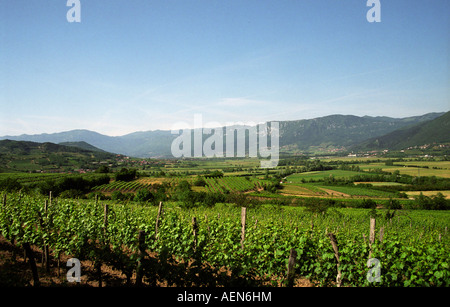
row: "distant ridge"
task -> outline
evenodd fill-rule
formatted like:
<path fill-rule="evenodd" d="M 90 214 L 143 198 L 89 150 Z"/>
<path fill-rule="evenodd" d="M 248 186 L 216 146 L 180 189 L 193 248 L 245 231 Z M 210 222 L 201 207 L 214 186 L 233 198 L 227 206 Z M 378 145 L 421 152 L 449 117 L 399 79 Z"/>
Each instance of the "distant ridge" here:
<path fill-rule="evenodd" d="M 375 138 L 383 140 L 381 137 L 400 129 L 405 129 L 434 120 L 448 113 L 429 113 L 425 115 L 402 118 L 380 117 L 345 115 L 332 115 L 311 119 L 288 121 L 279 121 L 280 131 L 280 143 L 281 151 L 296 152 L 313 151 L 319 148 L 349 148 Z M 112 153 L 136 157 L 173 157 L 171 153 L 171 143 L 177 136 L 168 131 L 162 130 L 136 132 L 121 136 L 114 137 L 87 130 L 80 129 L 57 133 L 0 137 L 0 139 L 21 140 L 26 141 L 59 143 L 76 142 L 85 142 L 99 149 Z M 428 132 L 409 140 L 414 143 L 438 133 L 431 130 L 440 130 L 449 118 L 445 117 L 433 126 L 424 126 Z M 399 145 L 399 141 L 392 141 L 385 144 L 396 149 Z M 365 147 L 361 145 L 360 148 L 374 148 L 373 145 L 366 144 Z"/>
<path fill-rule="evenodd" d="M 385 149 L 400 150 L 410 147 L 436 143 L 450 143 L 450 112 L 448 112 L 443 115 L 435 119 L 396 130 L 383 136 L 372 138 L 354 147 L 354 149 L 365 150 L 376 150 Z"/>
<path fill-rule="evenodd" d="M 354 145 L 373 137 L 380 136 L 410 125 L 419 123 L 431 120 L 444 114 L 445 113 L 430 113 L 425 115 L 404 118 L 374 117 L 366 116 L 361 117 L 350 115 L 333 115 L 307 120 L 280 122 L 281 137 L 280 138 L 280 146 L 291 146 L 295 145 L 299 150 L 308 150 L 313 146 L 318 146 L 325 147 L 330 146 L 334 147 L 341 146 L 346 147 Z"/>
<path fill-rule="evenodd" d="M 84 141 L 79 141 L 77 142 L 64 142 L 58 143 L 58 145 L 69 146 L 79 148 L 90 151 L 99 152 L 107 152 L 94 146 Z"/>

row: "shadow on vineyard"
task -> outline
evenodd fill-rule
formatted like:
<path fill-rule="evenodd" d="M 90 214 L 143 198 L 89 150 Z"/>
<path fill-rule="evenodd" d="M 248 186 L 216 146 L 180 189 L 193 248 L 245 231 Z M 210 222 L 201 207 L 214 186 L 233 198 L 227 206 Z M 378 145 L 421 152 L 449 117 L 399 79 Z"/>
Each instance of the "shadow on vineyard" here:
<path fill-rule="evenodd" d="M 261 278 L 251 274 L 237 276 L 225 268 L 217 269 L 194 260 L 187 263 L 181 262 L 172 257 L 159 257 L 154 253 L 146 252 L 146 257 L 143 263 L 143 279 L 138 286 L 147 287 L 165 287 L 169 286 L 184 287 L 210 287 L 263 286 L 268 285 L 270 280 Z M 133 287 L 137 286 L 135 269 L 127 274 L 115 267 L 114 254 L 110 253 L 107 257 L 112 264 L 102 263 L 100 276 L 94 262 L 89 260 L 81 260 L 81 267 L 82 274 L 80 283 L 71 283 L 67 281 L 66 273 L 67 269 L 65 265 L 71 257 L 67 255 L 61 255 L 59 260 L 51 256 L 49 262 L 49 269 L 45 268 L 44 254 L 39 248 L 33 247 L 34 258 L 39 279 L 39 286 L 48 287 L 99 287 L 100 283 L 107 287 Z M 13 287 L 26 287 L 35 286 L 29 262 L 26 258 L 23 248 L 13 245 L 0 235 L 0 286 Z M 308 281 L 299 280 L 297 285 L 311 285 Z"/>
<path fill-rule="evenodd" d="M 0 239 L 0 269 L 1 286 L 92 286 L 96 287 L 109 286 L 178 286 L 189 287 L 196 286 L 251 286 L 274 285 L 273 275 L 265 279 L 254 270 L 245 268 L 236 261 L 232 266 L 220 265 L 210 265 L 206 255 L 207 244 L 203 233 L 193 233 L 180 224 L 177 213 L 162 212 L 161 205 L 155 220 L 154 211 L 147 207 L 132 208 L 128 206 L 114 205 L 102 205 L 96 201 L 81 203 L 77 201 L 58 199 L 38 199 L 22 194 L 4 194 L 0 214 L 0 228 L 2 232 Z M 73 257 L 80 261 L 80 283 L 69 283 L 66 264 Z M 152 223 L 144 214 L 151 214 Z"/>

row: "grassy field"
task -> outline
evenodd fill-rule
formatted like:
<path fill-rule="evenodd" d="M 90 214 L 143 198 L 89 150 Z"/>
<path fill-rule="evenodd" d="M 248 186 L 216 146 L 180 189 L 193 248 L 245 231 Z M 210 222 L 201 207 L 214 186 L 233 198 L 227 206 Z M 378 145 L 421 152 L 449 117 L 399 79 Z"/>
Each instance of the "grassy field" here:
<path fill-rule="evenodd" d="M 283 189 L 281 190 L 281 194 L 284 195 L 290 196 L 311 197 L 317 197 L 326 196 L 327 194 L 326 192 L 318 188 L 313 186 L 309 186 L 305 184 L 304 185 L 285 183 L 287 184 L 283 184 Z"/>
<path fill-rule="evenodd" d="M 427 197 L 438 195 L 436 194 L 441 193 L 447 198 L 445 199 L 450 199 L 450 190 L 445 190 L 443 191 L 408 191 L 405 193 L 409 196 L 407 197 L 413 198 L 419 196 L 421 192 L 424 196 L 429 196 Z"/>
<path fill-rule="evenodd" d="M 370 189 L 368 188 L 363 188 L 356 186 L 355 187 L 351 186 L 328 186 L 324 185 L 326 186 L 320 186 L 326 189 L 331 191 L 335 191 L 339 193 L 342 193 L 351 197 L 355 196 L 356 197 L 382 198 L 388 198 L 390 197 L 395 198 L 397 194 L 388 192 Z"/>
<path fill-rule="evenodd" d="M 407 161 L 403 162 L 396 162 L 391 166 L 387 166 L 385 162 L 375 162 L 359 164 L 360 169 L 366 171 L 372 169 L 377 169 L 388 172 L 393 172 L 398 170 L 400 174 L 415 176 L 433 176 L 445 178 L 450 178 L 450 161 Z"/>
<path fill-rule="evenodd" d="M 426 168 L 404 167 L 397 167 L 393 166 L 395 167 L 383 167 L 382 170 L 384 171 L 393 172 L 397 170 L 398 170 L 400 174 L 410 175 L 411 176 L 433 176 L 445 178 L 450 178 L 450 170 L 448 169 L 438 169 Z"/>
<path fill-rule="evenodd" d="M 291 196 L 308 197 L 331 197 L 346 198 L 359 197 L 382 198 L 396 197 L 396 193 L 393 193 L 355 186 L 333 186 L 327 185 L 323 183 L 309 183 L 301 184 L 287 183 L 283 184 L 283 188 L 280 193 Z"/>
<path fill-rule="evenodd" d="M 368 188 L 355 186 L 334 186 L 325 184 L 324 182 L 310 183 L 310 181 L 320 181 L 324 179 L 329 179 L 331 176 L 337 179 L 342 178 L 349 178 L 361 174 L 360 172 L 341 170 L 330 170 L 326 171 L 318 171 L 299 173 L 288 176 L 283 183 L 282 193 L 286 195 L 306 197 L 338 197 L 342 198 L 355 197 L 367 197 L 382 198 L 395 197 L 395 194 L 382 191 L 374 190 Z M 398 183 L 375 183 L 375 185 L 393 185 Z M 366 173 L 364 174 L 371 175 L 370 173 Z"/>
<path fill-rule="evenodd" d="M 299 173 L 291 175 L 286 178 L 286 182 L 291 183 L 297 183 L 305 181 L 314 180 L 320 180 L 332 176 L 335 178 L 341 178 L 354 176 L 359 174 L 358 172 L 342 170 L 329 170 L 325 171 L 318 171 Z"/>

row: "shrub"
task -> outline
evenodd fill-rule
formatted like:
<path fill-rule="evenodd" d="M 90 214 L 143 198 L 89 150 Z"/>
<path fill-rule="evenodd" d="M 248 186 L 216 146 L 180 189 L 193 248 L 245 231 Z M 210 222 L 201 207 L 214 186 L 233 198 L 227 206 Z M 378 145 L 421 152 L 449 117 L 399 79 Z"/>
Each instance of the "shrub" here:
<path fill-rule="evenodd" d="M 12 178 L 8 177 L 5 179 L 0 181 L 0 189 L 4 190 L 8 192 L 17 191 L 21 189 L 22 187 L 22 186 L 17 180 L 17 179 Z"/>
<path fill-rule="evenodd" d="M 151 201 L 154 199 L 154 195 L 147 189 L 139 189 L 136 193 L 134 197 L 134 201 L 144 202 Z"/>
<path fill-rule="evenodd" d="M 136 169 L 132 169 L 122 168 L 117 174 L 116 172 L 115 179 L 117 181 L 131 181 L 135 179 L 137 174 L 136 171 Z"/>
<path fill-rule="evenodd" d="M 62 198 L 84 198 L 84 194 L 82 191 L 75 189 L 68 189 L 70 190 L 66 190 L 60 193 L 59 197 Z"/>
<path fill-rule="evenodd" d="M 371 199 L 363 199 L 363 201 L 361 203 L 360 207 L 363 208 L 369 209 L 376 208 L 376 202 Z"/>
<path fill-rule="evenodd" d="M 201 186 L 203 187 L 207 185 L 206 181 L 205 181 L 204 177 L 200 176 L 197 176 L 197 177 L 193 184 L 195 186 Z"/>
<path fill-rule="evenodd" d="M 111 200 L 119 201 L 132 200 L 135 196 L 131 193 L 122 193 L 121 191 L 115 190 L 111 195 Z"/>

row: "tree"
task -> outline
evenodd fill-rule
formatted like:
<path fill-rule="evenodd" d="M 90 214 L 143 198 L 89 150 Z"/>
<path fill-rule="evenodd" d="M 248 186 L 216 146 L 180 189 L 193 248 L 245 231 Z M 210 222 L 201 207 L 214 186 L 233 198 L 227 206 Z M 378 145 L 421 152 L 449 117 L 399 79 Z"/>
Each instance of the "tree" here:
<path fill-rule="evenodd" d="M 432 197 L 432 203 L 433 201 L 432 208 L 435 210 L 447 210 L 445 209 L 449 208 L 449 202 L 441 192 L 438 193 L 438 194 Z"/>
<path fill-rule="evenodd" d="M 364 198 L 361 204 L 361 207 L 364 208 L 371 209 L 376 208 L 376 202 L 371 199 L 368 199 Z"/>
<path fill-rule="evenodd" d="M 175 189 L 176 192 L 185 191 L 190 191 L 191 189 L 191 187 L 188 181 L 184 180 L 183 180 L 179 182 Z"/>
<path fill-rule="evenodd" d="M 96 173 L 109 173 L 109 171 L 110 171 L 108 166 L 104 165 L 100 166 L 95 172 Z"/>
<path fill-rule="evenodd" d="M 118 181 L 131 181 L 135 179 L 136 177 L 136 169 L 132 169 L 122 168 L 117 174 L 116 172 L 115 179 Z"/>
<path fill-rule="evenodd" d="M 395 199 L 390 198 L 386 206 L 388 210 L 389 209 L 396 210 L 398 209 L 401 209 L 402 207 L 399 201 Z"/>
<path fill-rule="evenodd" d="M 415 200 L 419 209 L 430 210 L 432 206 L 432 203 L 430 198 L 426 196 L 424 196 L 422 192 L 420 194 Z"/>

